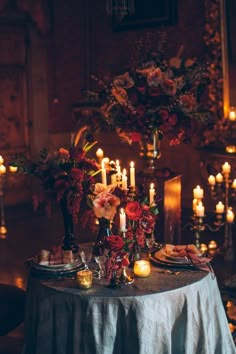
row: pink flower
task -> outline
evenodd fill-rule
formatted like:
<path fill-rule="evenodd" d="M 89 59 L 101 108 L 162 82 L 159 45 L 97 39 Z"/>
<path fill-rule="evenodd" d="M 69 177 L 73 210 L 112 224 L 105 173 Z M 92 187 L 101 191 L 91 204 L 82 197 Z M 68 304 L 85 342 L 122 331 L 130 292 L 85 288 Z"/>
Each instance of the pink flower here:
<path fill-rule="evenodd" d="M 101 192 L 103 193 L 98 194 L 96 198 L 93 200 L 94 210 L 95 215 L 99 218 L 103 217 L 109 220 L 113 219 L 114 215 L 115 215 L 117 206 L 120 204 L 120 199 L 116 196 L 110 193 L 106 192 Z"/>

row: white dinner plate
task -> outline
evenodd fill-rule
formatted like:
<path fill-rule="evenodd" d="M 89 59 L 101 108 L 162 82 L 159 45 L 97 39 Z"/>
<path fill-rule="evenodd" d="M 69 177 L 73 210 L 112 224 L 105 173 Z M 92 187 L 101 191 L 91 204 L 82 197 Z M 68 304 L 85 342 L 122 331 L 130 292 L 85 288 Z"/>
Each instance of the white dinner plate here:
<path fill-rule="evenodd" d="M 167 254 L 166 253 L 164 249 L 161 249 L 153 253 L 152 257 L 161 262 L 164 263 L 176 265 L 191 265 L 191 261 L 186 257 L 177 257 L 171 256 Z"/>

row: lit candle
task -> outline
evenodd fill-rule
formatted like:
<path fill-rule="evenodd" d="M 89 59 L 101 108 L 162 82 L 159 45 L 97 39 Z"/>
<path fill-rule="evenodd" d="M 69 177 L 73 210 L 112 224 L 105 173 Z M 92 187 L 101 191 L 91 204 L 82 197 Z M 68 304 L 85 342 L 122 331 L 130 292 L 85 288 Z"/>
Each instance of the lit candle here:
<path fill-rule="evenodd" d="M 0 175 L 2 175 L 6 173 L 6 169 L 5 165 L 1 164 L 0 167 Z"/>
<path fill-rule="evenodd" d="M 17 172 L 18 168 L 19 167 L 10 165 L 9 168 L 10 172 L 14 173 Z"/>
<path fill-rule="evenodd" d="M 101 170 L 102 184 L 107 185 L 107 177 L 106 173 L 105 162 L 103 158 L 101 165 L 102 169 L 101 167 Z"/>
<path fill-rule="evenodd" d="M 236 189 L 236 179 L 234 179 L 232 184 L 232 188 Z"/>
<path fill-rule="evenodd" d="M 229 174 L 231 170 L 231 167 L 229 163 L 227 162 L 225 162 L 222 166 L 222 172 L 226 174 Z"/>
<path fill-rule="evenodd" d="M 223 181 L 223 175 L 220 173 L 219 172 L 216 176 L 216 182 L 218 183 L 222 183 Z"/>
<path fill-rule="evenodd" d="M 224 208 L 225 208 L 224 204 L 220 201 L 219 201 L 216 206 L 216 213 L 224 213 Z"/>
<path fill-rule="evenodd" d="M 127 190 L 127 173 L 125 168 L 123 169 L 122 178 L 122 189 Z"/>
<path fill-rule="evenodd" d="M 121 208 L 120 211 L 120 229 L 122 232 L 126 231 L 126 216 L 125 212 L 123 208 Z"/>
<path fill-rule="evenodd" d="M 199 185 L 197 185 L 197 187 L 193 189 L 193 195 L 194 199 L 202 199 L 204 194 L 204 192 L 202 188 L 201 189 Z"/>
<path fill-rule="evenodd" d="M 217 243 L 213 240 L 211 240 L 208 245 L 208 247 L 210 250 L 218 248 L 217 247 Z"/>
<path fill-rule="evenodd" d="M 194 214 L 196 211 L 196 206 L 198 203 L 198 199 L 194 198 L 192 203 L 192 207 Z"/>
<path fill-rule="evenodd" d="M 232 210 L 230 209 L 227 210 L 226 218 L 228 223 L 233 223 L 234 219 L 234 214 Z"/>
<path fill-rule="evenodd" d="M 151 183 L 150 185 L 149 194 L 149 204 L 152 205 L 154 204 L 155 191 L 154 184 L 155 183 Z"/>
<path fill-rule="evenodd" d="M 232 107 L 229 113 L 229 120 L 234 121 L 236 120 L 236 113 L 234 109 Z"/>
<path fill-rule="evenodd" d="M 133 187 L 134 189 L 135 185 L 135 170 L 134 163 L 132 160 L 130 163 L 130 187 Z"/>
<path fill-rule="evenodd" d="M 0 154 L 0 164 L 1 166 L 4 162 L 4 160 L 2 156 Z"/>
<path fill-rule="evenodd" d="M 102 160 L 104 156 L 104 153 L 102 149 L 100 147 L 98 150 L 97 148 L 96 155 L 99 163 L 101 164 Z"/>
<path fill-rule="evenodd" d="M 215 177 L 212 175 L 211 174 L 208 178 L 208 183 L 212 186 L 216 185 L 215 184 Z"/>
<path fill-rule="evenodd" d="M 85 289 L 91 288 L 93 279 L 93 275 L 92 271 L 88 270 L 82 270 L 77 272 L 77 281 L 80 288 Z"/>
<path fill-rule="evenodd" d="M 203 253 L 207 251 L 208 249 L 207 245 L 203 243 L 200 244 L 200 249 L 201 253 Z"/>
<path fill-rule="evenodd" d="M 203 202 L 199 202 L 196 206 L 196 215 L 199 217 L 203 217 L 205 213 L 205 208 L 202 203 Z"/>
<path fill-rule="evenodd" d="M 134 274 L 138 277 L 148 277 L 150 275 L 151 271 L 150 262 L 146 260 L 139 260 L 134 263 L 134 270 L 133 268 Z"/>
<path fill-rule="evenodd" d="M 121 173 L 121 169 L 119 160 L 116 160 L 116 168 L 117 174 L 120 174 Z"/>

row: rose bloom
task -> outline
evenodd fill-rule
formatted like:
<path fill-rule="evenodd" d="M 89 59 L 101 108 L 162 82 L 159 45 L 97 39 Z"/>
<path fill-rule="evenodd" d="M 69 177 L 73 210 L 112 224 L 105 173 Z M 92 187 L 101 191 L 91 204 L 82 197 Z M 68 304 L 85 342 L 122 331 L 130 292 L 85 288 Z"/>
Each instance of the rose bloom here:
<path fill-rule="evenodd" d="M 93 200 L 94 210 L 95 215 L 99 218 L 103 217 L 109 220 L 113 219 L 114 215 L 115 215 L 117 206 L 120 204 L 120 199 L 110 193 L 106 192 L 101 192 L 103 193 L 98 194 L 96 198 Z"/>
<path fill-rule="evenodd" d="M 161 86 L 161 87 L 164 93 L 168 95 L 171 95 L 172 96 L 176 94 L 177 86 L 175 82 L 176 81 L 174 81 L 170 79 L 166 78 L 162 81 Z"/>
<path fill-rule="evenodd" d="M 107 238 L 106 239 L 104 245 L 105 248 L 111 250 L 115 252 L 121 250 L 124 246 L 124 242 L 121 236 L 117 235 L 112 235 Z"/>
<path fill-rule="evenodd" d="M 79 161 L 85 157 L 86 152 L 81 148 L 76 148 L 72 147 L 71 149 L 70 147 L 70 155 L 71 159 L 78 161 Z"/>
<path fill-rule="evenodd" d="M 139 226 L 143 231 L 147 233 L 151 233 L 153 231 L 155 224 L 155 217 L 151 212 L 147 212 L 143 215 L 142 215 L 139 221 Z"/>
<path fill-rule="evenodd" d="M 131 132 L 130 134 L 130 138 L 132 141 L 133 142 L 140 142 L 142 137 L 143 136 L 139 133 L 137 132 Z"/>
<path fill-rule="evenodd" d="M 131 220 L 137 221 L 141 217 L 143 210 L 141 205 L 136 201 L 131 201 L 126 204 L 125 210 L 127 217 Z"/>

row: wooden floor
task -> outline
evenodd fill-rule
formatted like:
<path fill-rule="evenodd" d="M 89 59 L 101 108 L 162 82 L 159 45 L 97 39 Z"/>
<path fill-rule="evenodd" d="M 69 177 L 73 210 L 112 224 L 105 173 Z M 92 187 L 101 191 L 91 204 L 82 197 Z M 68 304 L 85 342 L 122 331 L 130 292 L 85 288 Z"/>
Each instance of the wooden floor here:
<path fill-rule="evenodd" d="M 38 253 L 41 248 L 50 248 L 51 246 L 59 244 L 63 235 L 63 226 L 60 213 L 56 211 L 52 219 L 48 219 L 43 213 L 34 213 L 32 209 L 31 205 L 22 205 L 17 207 L 6 208 L 5 213 L 5 219 L 8 232 L 5 239 L 0 239 L 0 283 L 9 284 L 26 289 L 27 283 L 28 270 L 25 261 Z M 236 261 L 230 262 L 225 262 L 223 255 L 217 255 L 212 262 L 222 294 L 223 301 L 227 307 L 231 317 L 230 321 L 232 326 L 236 327 L 236 277 L 234 281 L 235 285 L 234 289 L 226 289 L 224 286 L 226 281 L 236 274 Z M 5 337 L 0 337 L 0 354 L 20 354 L 23 343 L 23 324 Z M 95 235 L 85 230 L 80 230 L 78 225 L 75 234 L 78 242 L 88 242 L 95 239 Z M 202 235 L 201 242 L 207 243 L 212 239 L 216 240 L 219 245 L 223 243 L 223 233 L 217 233 L 213 234 L 208 232 Z M 183 243 L 191 243 L 194 241 L 192 232 L 186 229 L 182 234 L 182 239 Z M 183 223 L 187 222 L 188 217 L 186 212 L 183 216 Z M 229 303 L 232 305 L 230 309 Z"/>

